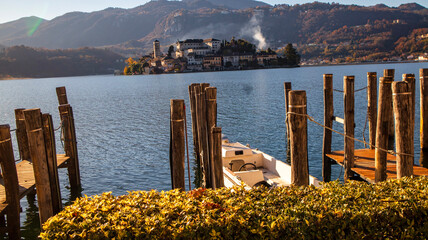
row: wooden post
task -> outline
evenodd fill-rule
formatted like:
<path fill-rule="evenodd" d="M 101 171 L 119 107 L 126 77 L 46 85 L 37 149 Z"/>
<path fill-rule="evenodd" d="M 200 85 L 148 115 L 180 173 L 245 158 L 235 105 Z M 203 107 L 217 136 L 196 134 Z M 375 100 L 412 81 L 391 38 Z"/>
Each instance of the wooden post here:
<path fill-rule="evenodd" d="M 62 126 L 63 135 L 64 141 L 64 148 L 66 156 L 70 157 L 70 159 L 67 166 L 68 166 L 69 180 L 72 192 L 80 191 L 81 187 L 80 174 L 78 157 L 76 136 L 75 133 L 74 121 L 72 109 L 69 104 L 59 105 L 59 110 Z"/>
<path fill-rule="evenodd" d="M 368 107 L 367 105 L 368 110 L 367 114 L 368 114 L 369 135 L 369 139 L 370 149 L 375 149 L 374 147 L 376 140 L 376 135 L 377 113 L 377 73 L 375 72 L 368 72 L 367 75 L 367 93 Z"/>
<path fill-rule="evenodd" d="M 413 164 L 414 160 L 412 151 L 413 147 L 413 143 L 412 138 L 413 132 L 408 130 L 411 129 L 411 118 L 412 111 L 410 106 L 412 101 L 412 97 L 410 93 L 410 86 L 406 82 L 400 81 L 402 82 L 394 82 L 392 85 L 393 97 L 393 101 L 394 115 L 396 123 L 395 135 L 396 139 L 397 157 L 396 155 L 397 163 L 397 178 L 401 178 L 407 176 L 413 176 Z"/>
<path fill-rule="evenodd" d="M 9 239 L 20 239 L 20 207 L 19 186 L 16 167 L 15 160 L 13 152 L 9 125 L 0 125 L 0 163 L 2 171 L 3 178 L 6 195 L 6 201 L 8 205 L 6 210 L 7 218 L 7 227 Z"/>
<path fill-rule="evenodd" d="M 203 148 L 202 145 L 203 140 L 202 133 L 202 124 L 203 126 L 202 117 L 202 113 L 201 92 L 201 87 L 199 83 L 198 85 L 194 86 L 195 95 L 196 113 L 196 117 L 198 141 L 198 152 L 195 153 L 198 157 L 199 162 L 200 166 L 201 180 L 201 187 L 206 187 L 206 177 L 207 179 L 205 164 L 202 153 Z"/>
<path fill-rule="evenodd" d="M 172 189 L 178 188 L 185 191 L 185 155 L 184 116 L 184 100 L 178 100 L 172 99 L 171 104 L 171 154 L 170 158 L 172 171 Z"/>
<path fill-rule="evenodd" d="M 206 188 L 212 188 L 212 184 L 211 169 L 209 155 L 208 139 L 207 124 L 207 114 L 206 100 L 205 102 L 206 96 L 206 89 L 210 85 L 206 83 L 201 83 L 200 101 L 199 102 L 201 106 L 200 119 L 201 123 L 199 124 L 198 122 L 198 127 L 200 124 L 200 131 L 198 135 L 199 137 L 200 135 L 199 141 L 201 142 L 201 146 L 200 150 L 202 150 L 201 155 L 202 161 L 204 165 L 205 173 L 205 178 Z"/>
<path fill-rule="evenodd" d="M 31 109 L 24 111 L 25 120 L 30 150 L 31 158 L 33 163 L 33 167 L 36 184 L 36 190 L 38 202 L 39 210 L 40 223 L 42 224 L 54 215 L 53 209 L 52 198 L 52 193 L 49 176 L 49 169 L 47 159 L 44 135 L 42 127 L 42 117 L 40 109 Z"/>
<path fill-rule="evenodd" d="M 424 69 L 420 69 L 420 139 L 421 149 L 420 166 L 428 168 L 428 121 L 423 121 L 428 118 L 428 68 Z"/>
<path fill-rule="evenodd" d="M 25 121 L 23 111 L 26 109 L 15 109 L 16 129 L 16 133 L 18 146 L 21 160 L 32 160 L 29 158 L 31 158 L 29 150 L 28 141 L 25 124 Z"/>
<path fill-rule="evenodd" d="M 390 150 L 394 150 L 394 135 L 395 131 L 394 124 L 394 117 L 392 113 L 390 116 L 389 124 L 388 143 L 388 149 Z M 395 78 L 395 69 L 384 69 L 384 77 L 390 77 L 394 82 Z M 392 109 L 392 99 L 391 97 L 390 108 Z M 392 112 L 392 110 L 390 111 Z"/>
<path fill-rule="evenodd" d="M 414 133 L 415 127 L 415 83 L 415 75 L 413 74 L 403 74 L 402 77 L 403 81 L 407 83 L 409 92 L 411 93 L 411 101 L 409 106 L 411 115 L 410 124 L 411 130 L 409 130 L 413 133 Z M 411 154 L 413 155 L 414 153 L 414 144 L 412 144 Z M 414 143 L 414 134 L 412 134 L 411 137 L 411 142 Z"/>
<path fill-rule="evenodd" d="M 51 114 L 43 114 L 42 116 L 44 137 L 46 150 L 48 167 L 49 175 L 50 187 L 51 185 L 52 199 L 53 211 L 54 215 L 60 212 L 62 209 L 61 195 L 58 174 L 57 161 L 56 148 L 53 123 Z"/>
<path fill-rule="evenodd" d="M 57 87 L 56 90 L 58 101 L 60 106 L 61 105 L 68 104 L 68 101 L 66 92 L 66 88 L 64 86 L 62 87 Z"/>
<path fill-rule="evenodd" d="M 304 186 L 309 185 L 308 157 L 307 146 L 307 126 L 306 107 L 306 91 L 289 91 L 289 115 L 288 117 L 290 129 L 290 138 L 291 160 L 291 184 L 299 186 Z"/>
<path fill-rule="evenodd" d="M 324 104 L 324 125 L 327 127 L 332 128 L 333 126 L 334 104 L 333 99 L 333 74 L 323 74 Z M 331 181 L 331 159 L 325 155 L 331 153 L 332 134 L 331 130 L 324 128 L 323 131 L 323 138 L 322 161 L 322 170 L 323 182 L 327 182 Z"/>
<path fill-rule="evenodd" d="M 205 97 L 207 113 L 207 119 L 208 141 L 210 166 L 211 174 L 210 172 L 212 186 L 214 187 L 215 172 L 214 167 L 213 150 L 212 127 L 216 127 L 217 119 L 217 89 L 214 87 L 207 87 L 206 89 L 206 93 Z"/>
<path fill-rule="evenodd" d="M 345 170 L 344 177 L 345 181 L 349 180 L 353 176 L 351 169 L 354 165 L 354 139 L 350 139 L 354 137 L 354 86 L 355 76 L 345 76 L 344 79 L 344 129 L 345 135 L 350 137 L 345 137 L 344 142 L 344 166 Z"/>
<path fill-rule="evenodd" d="M 199 153 L 198 130 L 196 115 L 196 101 L 195 86 L 200 84 L 193 84 L 189 85 L 189 100 L 191 111 L 192 130 L 194 147 L 194 151 L 197 153 Z M 196 154 L 197 160 L 199 163 L 199 154 Z"/>
<path fill-rule="evenodd" d="M 379 83 L 379 93 L 378 110 L 376 136 L 376 146 L 379 147 L 375 149 L 375 182 L 379 182 L 383 181 L 387 179 L 386 168 L 387 170 L 387 152 L 379 149 L 387 149 L 388 145 L 388 141 L 390 121 L 390 115 L 392 115 L 392 110 L 390 104 L 392 97 L 391 83 L 393 82 L 391 77 L 381 77 Z"/>
<path fill-rule="evenodd" d="M 289 110 L 288 104 L 289 106 L 289 101 L 288 96 L 289 90 L 290 92 L 292 88 L 291 86 L 291 82 L 284 82 L 285 108 L 285 112 L 286 112 L 285 116 L 286 130 L 286 136 L 285 134 L 286 140 L 286 158 L 288 163 L 291 163 L 290 156 L 290 133 L 288 121 L 287 117 L 289 116 L 287 114 Z"/>
<path fill-rule="evenodd" d="M 222 131 L 220 127 L 213 127 L 212 130 L 213 148 L 212 153 L 213 151 L 213 157 L 214 179 L 214 188 L 219 188 L 224 187 L 223 165 L 222 162 L 222 140 L 221 133 Z"/>

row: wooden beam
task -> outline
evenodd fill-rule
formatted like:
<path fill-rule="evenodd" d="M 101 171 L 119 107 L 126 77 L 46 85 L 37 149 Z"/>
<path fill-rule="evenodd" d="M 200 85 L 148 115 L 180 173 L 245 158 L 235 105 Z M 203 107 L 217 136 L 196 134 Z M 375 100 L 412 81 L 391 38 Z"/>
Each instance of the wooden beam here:
<path fill-rule="evenodd" d="M 428 68 L 420 69 L 419 75 L 420 79 L 420 140 L 421 156 L 419 162 L 422 167 L 428 168 Z"/>
<path fill-rule="evenodd" d="M 375 149 L 374 147 L 376 140 L 376 135 L 377 113 L 377 73 L 375 72 L 368 72 L 367 75 L 367 99 L 368 105 L 367 105 L 369 133 L 369 139 L 370 149 Z"/>
<path fill-rule="evenodd" d="M 289 110 L 289 106 L 288 108 L 289 103 L 288 94 L 292 89 L 291 82 L 284 82 L 285 108 L 285 113 L 286 133 L 286 150 L 287 162 L 290 163 L 291 163 L 290 156 L 290 133 L 289 126 L 287 118 L 287 114 Z"/>
<path fill-rule="evenodd" d="M 324 125 L 327 127 L 332 128 L 333 126 L 334 103 L 333 98 L 333 74 L 323 74 L 324 104 Z M 331 179 L 331 160 L 325 155 L 331 153 L 332 134 L 331 130 L 324 128 L 323 133 L 323 139 L 322 162 L 322 174 L 324 182 L 329 182 Z"/>
<path fill-rule="evenodd" d="M 185 191 L 185 146 L 184 123 L 184 100 L 178 100 L 172 99 L 171 102 L 171 147 L 170 157 L 172 172 L 172 189 L 176 189 L 178 188 Z"/>
<path fill-rule="evenodd" d="M 57 87 L 56 90 L 58 101 L 60 106 L 61 105 L 68 104 L 68 101 L 66 92 L 66 88 L 63 86 L 61 87 Z"/>
<path fill-rule="evenodd" d="M 344 79 L 344 132 L 347 137 L 344 138 L 344 169 L 345 167 L 344 180 L 346 181 L 350 179 L 353 174 L 351 169 L 354 165 L 354 139 L 350 139 L 354 137 L 354 86 L 355 76 L 345 76 Z"/>
<path fill-rule="evenodd" d="M 309 185 L 309 179 L 307 143 L 307 117 L 301 115 L 306 113 L 307 109 L 306 104 L 306 91 L 293 91 L 293 90 L 289 92 L 289 102 L 290 100 L 289 109 L 290 113 L 288 117 L 290 129 L 291 163 L 291 184 L 299 186 L 305 186 Z"/>
<path fill-rule="evenodd" d="M 26 109 L 15 109 L 16 129 L 16 133 L 18 146 L 21 160 L 31 160 L 30 152 L 29 151 L 28 140 L 26 130 L 24 115 L 23 111 Z"/>
<path fill-rule="evenodd" d="M 392 97 L 392 92 L 391 87 L 393 82 L 391 77 L 381 77 L 379 81 L 379 91 L 378 112 L 377 116 L 376 145 L 378 148 L 375 149 L 375 182 L 379 182 L 387 180 L 387 154 L 384 150 L 388 149 L 388 141 L 390 121 L 391 120 L 390 115 L 392 115 L 392 110 L 390 104 Z"/>
<path fill-rule="evenodd" d="M 388 149 L 390 150 L 394 150 L 394 139 L 395 141 L 394 135 L 395 131 L 394 122 L 394 117 L 392 113 L 389 117 L 390 118 L 389 122 L 390 126 L 389 124 L 388 143 Z M 384 77 L 389 77 L 393 80 L 390 81 L 394 81 L 395 79 L 395 69 L 384 69 Z M 392 97 L 391 99 L 390 106 L 391 110 L 393 107 L 392 108 L 393 103 L 392 102 Z"/>
<path fill-rule="evenodd" d="M 222 139 L 221 135 L 223 130 L 219 127 L 213 127 L 211 131 L 212 131 L 213 141 L 213 157 L 214 179 L 214 188 L 219 188 L 224 187 L 223 165 L 222 162 Z"/>
<path fill-rule="evenodd" d="M 0 161 L 6 194 L 6 201 L 8 205 L 6 209 L 7 219 L 7 227 L 9 239 L 20 239 L 20 206 L 19 187 L 17 173 L 13 151 L 9 125 L 0 125 Z"/>
<path fill-rule="evenodd" d="M 400 82 L 395 82 L 392 84 L 393 98 L 393 103 L 394 115 L 396 124 L 395 132 L 397 153 L 397 178 L 401 178 L 407 176 L 413 176 L 413 164 L 414 160 L 413 155 L 413 143 L 412 139 L 413 131 L 409 131 L 411 128 L 412 111 L 410 106 L 412 101 L 411 88 L 406 82 L 402 81 Z"/>
<path fill-rule="evenodd" d="M 207 132 L 208 136 L 209 158 L 209 162 L 211 173 L 210 172 L 211 178 L 212 187 L 214 187 L 215 177 L 214 163 L 213 154 L 213 150 L 212 127 L 216 127 L 217 119 L 217 88 L 213 87 L 207 87 L 205 91 L 206 91 L 205 98 L 207 113 Z"/>

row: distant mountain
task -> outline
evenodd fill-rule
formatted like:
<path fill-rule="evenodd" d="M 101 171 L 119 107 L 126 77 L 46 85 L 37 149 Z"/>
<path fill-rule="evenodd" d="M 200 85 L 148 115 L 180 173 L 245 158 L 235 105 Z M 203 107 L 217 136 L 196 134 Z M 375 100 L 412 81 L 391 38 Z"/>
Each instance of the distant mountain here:
<path fill-rule="evenodd" d="M 229 5 L 235 8 L 239 5 L 244 8 L 259 6 L 266 6 L 267 4 L 250 0 L 221 0 L 217 1 L 213 0 L 196 0 L 174 1 L 158 0 L 160 1 L 151 1 L 141 6 L 131 9 L 110 8 L 100 11 L 88 13 L 78 12 L 69 13 L 49 21 L 40 21 L 34 17 L 26 19 L 21 19 L 10 23 L 0 24 L 0 43 L 7 45 L 24 45 L 37 47 L 56 48 L 74 48 L 88 46 L 101 46 L 119 44 L 127 41 L 140 39 L 152 32 L 158 22 L 172 13 L 177 10 L 213 9 L 216 8 L 228 8 Z"/>
<path fill-rule="evenodd" d="M 426 9 L 426 8 L 416 3 L 409 3 L 407 4 L 401 4 L 398 8 L 398 9 L 403 10 L 408 10 L 413 11 L 422 10 Z"/>

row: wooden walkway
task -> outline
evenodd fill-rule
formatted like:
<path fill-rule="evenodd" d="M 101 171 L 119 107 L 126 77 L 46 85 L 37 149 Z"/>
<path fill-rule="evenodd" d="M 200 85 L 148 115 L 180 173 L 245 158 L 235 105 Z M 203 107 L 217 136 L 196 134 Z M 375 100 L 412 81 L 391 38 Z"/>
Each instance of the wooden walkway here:
<path fill-rule="evenodd" d="M 24 160 L 16 164 L 16 168 L 18 177 L 19 187 L 19 198 L 21 199 L 28 194 L 33 191 L 34 191 L 36 183 L 35 182 L 35 178 L 34 174 L 33 165 L 30 161 Z M 5 211 L 7 206 L 6 199 L 6 195 L 4 183 L 4 180 L 1 176 L 0 181 L 0 214 L 3 214 Z M 65 168 L 70 158 L 64 154 L 57 154 L 57 164 L 58 168 Z"/>
<path fill-rule="evenodd" d="M 375 183 L 375 150 L 367 149 L 359 149 L 354 151 L 355 161 L 354 167 L 350 169 L 366 181 L 370 183 Z M 396 160 L 394 155 L 387 154 L 387 179 L 397 179 Z M 344 151 L 335 151 L 330 154 L 325 155 L 342 166 L 343 166 L 344 156 Z M 413 172 L 415 176 L 428 176 L 428 169 L 419 166 L 413 165 Z"/>

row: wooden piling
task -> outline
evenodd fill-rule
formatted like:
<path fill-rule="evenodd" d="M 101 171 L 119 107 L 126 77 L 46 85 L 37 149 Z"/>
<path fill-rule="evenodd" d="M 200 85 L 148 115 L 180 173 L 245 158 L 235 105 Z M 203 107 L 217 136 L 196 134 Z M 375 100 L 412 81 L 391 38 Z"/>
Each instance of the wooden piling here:
<path fill-rule="evenodd" d="M 411 115 L 410 124 L 410 128 L 412 133 L 414 133 L 415 127 L 415 87 L 415 74 L 403 74 L 402 76 L 402 80 L 407 83 L 409 92 L 410 92 L 411 96 L 411 101 L 409 106 L 410 110 L 410 117 Z M 411 150 L 412 156 L 414 153 L 414 144 L 412 144 L 412 148 Z M 412 134 L 411 137 L 411 142 L 415 143 L 414 142 L 414 134 Z"/>
<path fill-rule="evenodd" d="M 344 169 L 345 167 L 344 180 L 346 181 L 350 179 L 353 174 L 351 169 L 354 165 L 354 139 L 350 139 L 354 137 L 354 86 L 355 76 L 345 76 L 344 79 L 344 131 L 346 136 L 349 136 L 344 138 Z"/>
<path fill-rule="evenodd" d="M 290 156 L 290 133 L 289 126 L 287 118 L 288 116 L 287 114 L 289 110 L 289 106 L 288 108 L 289 102 L 288 96 L 289 90 L 290 92 L 292 88 L 291 86 L 291 82 L 284 82 L 284 86 L 285 106 L 285 113 L 286 133 L 285 138 L 286 136 L 286 152 L 287 162 L 290 163 L 291 163 Z"/>
<path fill-rule="evenodd" d="M 9 125 L 0 125 L 0 162 L 6 195 L 7 209 L 6 208 L 7 222 L 7 228 L 9 239 L 15 240 L 20 239 L 20 207 L 19 186 L 16 167 L 15 160 L 13 152 Z"/>
<path fill-rule="evenodd" d="M 213 147 L 212 131 L 212 127 L 216 127 L 217 119 L 217 89 L 214 87 L 208 87 L 205 89 L 206 95 L 205 93 L 205 98 L 207 113 L 207 126 L 209 157 L 209 162 L 211 173 L 210 172 L 211 178 L 212 187 L 214 187 L 215 172 L 214 167 L 213 151 L 214 145 Z"/>
<path fill-rule="evenodd" d="M 411 129 L 411 116 L 412 112 L 411 107 L 412 98 L 410 90 L 410 86 L 406 82 L 403 81 L 399 82 L 395 82 L 392 84 L 393 98 L 393 103 L 394 115 L 396 123 L 396 127 L 395 131 L 397 154 L 396 158 L 397 162 L 397 178 L 400 178 L 413 175 L 413 153 L 411 152 L 413 148 L 413 143 L 412 138 L 413 132 L 408 130 Z"/>
<path fill-rule="evenodd" d="M 202 118 L 202 113 L 201 92 L 201 87 L 199 83 L 198 85 L 194 86 L 195 95 L 196 113 L 196 117 L 198 141 L 198 152 L 196 152 L 196 156 L 197 154 L 198 156 L 200 167 L 201 177 L 201 187 L 206 187 L 206 177 L 207 179 L 205 164 L 204 160 L 206 161 L 203 157 L 202 153 L 203 149 L 203 144 L 202 127 L 203 123 Z"/>
<path fill-rule="evenodd" d="M 49 169 L 47 159 L 44 135 L 42 127 L 42 117 L 40 109 L 30 109 L 24 111 L 25 120 L 28 139 L 31 158 L 32 160 L 34 173 L 36 184 L 36 188 L 39 211 L 40 223 L 42 224 L 47 221 L 50 217 L 54 215 L 52 200 L 52 193 L 49 176 Z"/>
<path fill-rule="evenodd" d="M 419 75 L 420 77 L 420 143 L 421 153 L 419 162 L 422 167 L 428 168 L 428 121 L 424 121 L 428 119 L 428 68 L 420 69 Z"/>
<path fill-rule="evenodd" d="M 61 195 L 58 175 L 57 160 L 56 148 L 53 123 L 51 114 L 43 114 L 42 117 L 45 146 L 46 150 L 48 167 L 49 175 L 49 180 L 51 188 L 52 196 L 52 201 L 53 211 L 54 215 L 60 212 L 62 209 Z"/>
<path fill-rule="evenodd" d="M 214 179 L 214 188 L 219 188 L 224 187 L 223 167 L 222 160 L 222 139 L 221 135 L 223 130 L 219 127 L 213 127 L 211 131 L 212 131 L 213 148 L 212 153 L 213 151 L 213 157 Z"/>
<path fill-rule="evenodd" d="M 210 85 L 206 83 L 201 83 L 200 94 L 198 103 L 200 104 L 200 108 L 197 110 L 200 110 L 199 115 L 200 125 L 198 121 L 199 130 L 200 130 L 198 134 L 200 143 L 200 153 L 202 161 L 204 165 L 205 181 L 205 188 L 212 188 L 212 183 L 211 170 L 209 157 L 208 136 L 207 127 L 206 100 L 206 94 L 205 89 Z"/>
<path fill-rule="evenodd" d="M 308 156 L 307 147 L 307 126 L 306 107 L 306 91 L 293 91 L 293 90 L 289 92 L 289 113 L 288 117 L 290 129 L 290 136 L 291 170 L 291 184 L 299 186 L 304 186 L 309 185 Z"/>
<path fill-rule="evenodd" d="M 74 192 L 79 191 L 81 188 L 80 173 L 78 155 L 77 148 L 77 144 L 75 132 L 74 119 L 72 109 L 72 107 L 68 104 L 58 106 L 59 110 L 62 127 L 62 131 L 64 142 L 64 148 L 66 156 L 70 157 L 67 167 L 68 167 L 69 179 L 71 190 Z"/>
<path fill-rule="evenodd" d="M 390 116 L 393 115 L 391 107 L 389 103 L 390 101 L 391 103 L 392 95 L 391 85 L 393 81 L 391 77 L 381 77 L 379 81 L 379 96 L 378 107 L 376 135 L 376 146 L 379 147 L 375 149 L 375 182 L 385 181 L 387 177 L 386 171 L 387 159 L 387 152 L 383 151 L 388 148 L 388 141 L 390 122 Z"/>
<path fill-rule="evenodd" d="M 389 124 L 388 143 L 388 149 L 390 150 L 394 150 L 394 142 L 395 138 L 394 137 L 395 132 L 394 121 L 394 117 L 392 113 L 390 116 Z M 389 77 L 393 80 L 391 81 L 395 81 L 395 69 L 384 69 L 384 77 Z M 391 99 L 390 106 L 391 110 L 393 108 L 392 105 L 392 97 Z M 392 110 L 390 111 L 392 112 Z"/>
<path fill-rule="evenodd" d="M 170 158 L 172 171 L 172 189 L 178 188 L 185 191 L 185 154 L 184 115 L 184 100 L 180 100 L 172 99 L 170 105 L 171 103 L 171 154 Z"/>
<path fill-rule="evenodd" d="M 367 108 L 369 132 L 369 144 L 370 144 L 369 148 L 371 149 L 375 149 L 374 147 L 376 140 L 376 135 L 377 113 L 377 73 L 375 72 L 368 72 L 367 75 L 367 96 L 368 104 Z"/>
<path fill-rule="evenodd" d="M 15 109 L 16 129 L 16 134 L 18 146 L 19 151 L 21 160 L 32 160 L 30 159 L 31 157 L 29 151 L 28 140 L 26 131 L 24 115 L 23 112 L 26 109 Z"/>
<path fill-rule="evenodd" d="M 194 151 L 197 153 L 199 152 L 198 131 L 196 115 L 196 101 L 195 86 L 200 84 L 194 84 L 196 83 L 189 85 L 188 90 L 189 88 L 189 100 L 191 112 L 192 130 L 193 137 Z M 197 160 L 199 163 L 199 155 L 200 154 L 196 154 Z"/>
<path fill-rule="evenodd" d="M 324 104 L 324 125 L 329 128 L 333 127 L 334 104 L 333 101 L 333 74 L 323 74 Z M 324 128 L 323 131 L 323 138 L 322 161 L 322 170 L 323 182 L 327 182 L 331 181 L 331 160 L 325 155 L 331 153 L 332 135 L 331 130 Z"/>
<path fill-rule="evenodd" d="M 66 88 L 63 86 L 61 87 L 57 87 L 56 90 L 58 101 L 60 106 L 61 105 L 68 104 L 68 101 L 66 92 Z"/>

